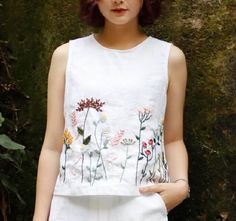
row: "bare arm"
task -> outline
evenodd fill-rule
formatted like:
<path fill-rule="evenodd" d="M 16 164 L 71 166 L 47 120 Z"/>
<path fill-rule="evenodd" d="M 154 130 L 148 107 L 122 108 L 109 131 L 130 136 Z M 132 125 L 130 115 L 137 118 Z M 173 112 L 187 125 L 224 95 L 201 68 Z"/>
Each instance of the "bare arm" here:
<path fill-rule="evenodd" d="M 59 162 L 63 141 L 64 119 L 63 109 L 64 103 L 64 96 L 65 74 L 66 67 L 68 54 L 68 44 L 64 44 L 56 49 L 53 53 L 49 72 L 48 77 L 48 87 L 47 110 L 47 122 L 45 135 L 39 159 L 36 189 L 36 196 L 34 216 L 33 221 L 44 221 L 48 220 L 49 211 L 53 192 L 56 180 L 59 170 Z"/>
<path fill-rule="evenodd" d="M 182 51 L 177 47 L 172 45 L 170 50 L 169 61 L 169 83 L 167 95 L 167 106 L 165 116 L 164 127 L 165 141 L 165 148 L 169 169 L 170 178 L 172 182 L 180 178 L 188 180 L 188 157 L 185 145 L 183 139 L 183 113 L 185 97 L 186 86 L 187 78 L 187 72 L 185 56 Z"/>

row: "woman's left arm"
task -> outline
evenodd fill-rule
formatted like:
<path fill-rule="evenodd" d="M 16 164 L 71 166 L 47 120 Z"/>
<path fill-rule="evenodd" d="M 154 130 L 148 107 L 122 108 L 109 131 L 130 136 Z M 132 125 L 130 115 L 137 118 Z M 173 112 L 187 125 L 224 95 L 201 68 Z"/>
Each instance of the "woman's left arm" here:
<path fill-rule="evenodd" d="M 169 81 L 167 93 L 167 103 L 165 115 L 164 126 L 164 137 L 165 151 L 168 164 L 169 173 L 170 177 L 170 183 L 160 183 L 144 188 L 140 188 L 140 192 L 144 193 L 151 192 L 158 192 L 162 197 L 166 205 L 168 212 L 182 202 L 187 196 L 189 191 L 188 180 L 188 156 L 185 145 L 183 139 L 183 114 L 185 97 L 187 78 L 187 68 L 185 56 L 182 50 L 172 44 L 169 55 L 168 69 Z"/>

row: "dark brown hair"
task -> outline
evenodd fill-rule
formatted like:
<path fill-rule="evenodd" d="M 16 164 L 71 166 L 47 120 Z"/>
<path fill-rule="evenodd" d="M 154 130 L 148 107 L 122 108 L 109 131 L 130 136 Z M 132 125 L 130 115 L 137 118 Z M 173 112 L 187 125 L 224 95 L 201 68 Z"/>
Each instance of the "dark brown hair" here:
<path fill-rule="evenodd" d="M 104 17 L 100 12 L 96 2 L 96 0 L 80 0 L 80 17 L 82 21 L 91 26 L 96 27 L 103 27 L 105 22 L 105 18 Z M 142 26 L 153 24 L 156 19 L 160 14 L 160 5 L 161 0 L 143 0 L 143 5 L 140 11 L 139 16 L 139 24 Z"/>

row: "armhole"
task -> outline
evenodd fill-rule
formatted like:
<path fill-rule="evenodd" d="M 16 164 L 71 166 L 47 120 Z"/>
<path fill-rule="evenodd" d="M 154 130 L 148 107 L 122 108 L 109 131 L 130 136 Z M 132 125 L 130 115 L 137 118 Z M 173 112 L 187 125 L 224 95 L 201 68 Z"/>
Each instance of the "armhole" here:
<path fill-rule="evenodd" d="M 172 42 L 168 42 L 167 46 L 167 50 L 165 51 L 167 51 L 166 58 L 166 66 L 165 64 L 166 68 L 166 76 L 167 80 L 166 93 L 168 90 L 170 77 L 169 76 L 169 62 L 170 52 L 171 46 L 174 44 Z"/>
<path fill-rule="evenodd" d="M 73 41 L 69 40 L 68 45 L 67 61 L 67 62 L 65 70 L 65 74 L 64 79 L 65 83 L 64 88 L 64 117 L 67 117 L 65 116 L 66 112 L 66 108 L 68 101 L 69 98 L 68 93 L 69 76 L 70 70 L 71 64 L 70 66 L 71 60 L 71 52 L 72 42 Z"/>

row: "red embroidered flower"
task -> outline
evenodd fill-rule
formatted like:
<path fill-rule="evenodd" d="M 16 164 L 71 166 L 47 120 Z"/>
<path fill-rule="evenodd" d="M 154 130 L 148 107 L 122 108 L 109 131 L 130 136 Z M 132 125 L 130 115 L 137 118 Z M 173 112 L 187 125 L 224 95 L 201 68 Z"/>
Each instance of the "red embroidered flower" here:
<path fill-rule="evenodd" d="M 145 153 L 147 156 L 151 154 L 151 151 L 149 150 L 145 150 Z"/>
<path fill-rule="evenodd" d="M 143 148 L 147 148 L 147 143 L 143 141 L 142 144 Z"/>
<path fill-rule="evenodd" d="M 104 102 L 100 102 L 100 99 L 93 100 L 95 99 L 93 98 L 90 99 L 86 98 L 86 100 L 83 100 L 83 99 L 77 104 L 79 105 L 77 109 L 75 110 L 78 111 L 82 111 L 86 108 L 93 108 L 98 112 L 102 112 L 102 111 L 101 107 L 106 103 Z"/>
<path fill-rule="evenodd" d="M 149 145 L 153 145 L 153 139 L 150 139 L 148 142 Z"/>

